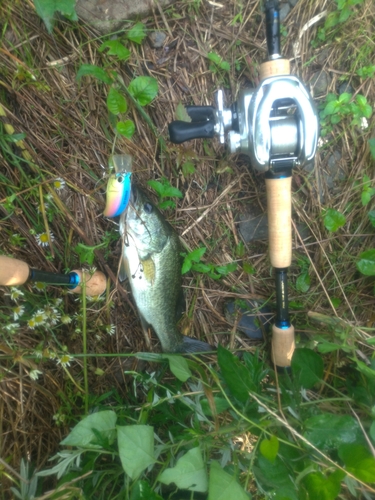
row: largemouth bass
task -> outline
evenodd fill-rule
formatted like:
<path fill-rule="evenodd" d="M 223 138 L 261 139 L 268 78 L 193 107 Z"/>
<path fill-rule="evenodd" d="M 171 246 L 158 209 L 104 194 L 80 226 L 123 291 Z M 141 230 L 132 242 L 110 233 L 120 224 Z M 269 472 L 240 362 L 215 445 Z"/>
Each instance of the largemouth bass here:
<path fill-rule="evenodd" d="M 176 232 L 159 211 L 139 188 L 133 185 L 128 210 L 120 216 L 120 233 L 123 239 L 122 261 L 120 267 L 120 282 L 128 276 L 133 296 L 141 321 L 143 330 L 146 336 L 148 327 L 152 326 L 160 341 L 164 352 L 183 352 L 188 353 L 213 350 L 208 344 L 189 337 L 183 336 L 176 327 L 179 305 L 182 295 L 181 259 L 180 254 L 181 250 L 178 236 Z"/>

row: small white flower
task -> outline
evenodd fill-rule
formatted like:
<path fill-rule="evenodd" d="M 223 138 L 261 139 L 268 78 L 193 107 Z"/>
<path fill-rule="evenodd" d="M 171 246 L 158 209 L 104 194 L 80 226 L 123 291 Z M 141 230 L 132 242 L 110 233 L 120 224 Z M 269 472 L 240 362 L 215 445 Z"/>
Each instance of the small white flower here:
<path fill-rule="evenodd" d="M 62 304 L 63 300 L 64 299 L 58 298 L 57 298 L 53 300 L 54 305 L 57 307 L 58 307 Z"/>
<path fill-rule="evenodd" d="M 36 323 L 34 319 L 35 318 L 30 318 L 27 322 L 27 324 L 30 329 L 34 329 L 36 327 Z"/>
<path fill-rule="evenodd" d="M 35 282 L 33 288 L 38 291 L 44 291 L 46 288 L 46 284 L 42 282 Z"/>
<path fill-rule="evenodd" d="M 55 308 L 50 306 L 46 306 L 42 311 L 48 320 L 51 325 L 55 325 L 60 319 L 60 315 L 59 311 Z"/>
<path fill-rule="evenodd" d="M 37 380 L 40 374 L 44 373 L 39 370 L 34 369 L 30 371 L 29 375 L 32 380 Z"/>
<path fill-rule="evenodd" d="M 33 356 L 34 355 L 39 359 L 41 359 L 43 356 L 43 351 L 41 350 L 36 350 L 33 352 Z"/>
<path fill-rule="evenodd" d="M 12 308 L 13 312 L 13 316 L 14 320 L 16 320 L 20 318 L 24 313 L 25 309 L 23 306 L 19 305 Z"/>
<path fill-rule="evenodd" d="M 16 302 L 20 297 L 24 296 L 24 293 L 17 288 L 15 287 L 10 287 L 10 293 L 6 293 L 4 294 L 10 296 L 11 299 Z"/>
<path fill-rule="evenodd" d="M 42 232 L 44 233 L 37 234 L 35 237 L 39 246 L 46 247 L 49 245 L 49 239 L 51 242 L 54 241 L 54 236 L 52 232 L 49 232 L 49 238 L 47 232 Z"/>
<path fill-rule="evenodd" d="M 116 329 L 115 325 L 111 324 L 105 327 L 105 329 L 107 333 L 108 334 L 112 336 L 113 335 L 116 333 Z"/>
<path fill-rule="evenodd" d="M 57 192 L 65 188 L 66 183 L 64 179 L 59 177 L 60 178 L 56 178 L 53 182 L 53 186 Z"/>
<path fill-rule="evenodd" d="M 42 214 L 43 212 L 42 208 L 42 204 L 39 204 L 37 208 L 37 213 Z M 44 203 L 44 209 L 46 212 L 49 207 L 49 204 L 48 203 Z"/>
<path fill-rule="evenodd" d="M 71 323 L 72 322 L 72 318 L 69 315 L 65 314 L 61 316 L 61 323 L 66 325 Z"/>
<path fill-rule="evenodd" d="M 361 120 L 360 128 L 363 130 L 366 130 L 368 127 L 368 122 L 366 118 L 364 117 L 362 117 Z"/>
<path fill-rule="evenodd" d="M 57 363 L 64 367 L 70 366 L 70 363 L 73 359 L 73 357 L 68 354 L 64 354 L 59 358 L 57 358 Z"/>
<path fill-rule="evenodd" d="M 19 323 L 10 323 L 6 325 L 3 327 L 7 330 L 6 331 L 12 334 L 16 333 L 16 332 L 20 326 Z"/>

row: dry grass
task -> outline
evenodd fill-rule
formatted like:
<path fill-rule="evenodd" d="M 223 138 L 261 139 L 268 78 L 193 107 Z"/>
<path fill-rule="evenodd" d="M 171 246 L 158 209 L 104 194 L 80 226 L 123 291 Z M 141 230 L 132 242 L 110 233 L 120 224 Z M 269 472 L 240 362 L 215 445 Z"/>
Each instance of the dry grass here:
<path fill-rule="evenodd" d="M 1 102 L 16 133 L 26 133 L 26 148 L 32 157 L 32 163 L 21 162 L 19 169 L 8 155 L 0 157 L 0 208 L 4 218 L 0 223 L 0 252 L 25 260 L 35 268 L 62 272 L 77 265 L 77 258 L 71 248 L 79 242 L 96 246 L 114 226 L 102 217 L 107 162 L 112 150 L 113 134 L 107 118 L 105 85 L 85 78 L 79 85 L 74 78 L 81 63 L 109 66 L 108 57 L 97 51 L 101 41 L 89 27 L 58 24 L 53 37 L 49 36 L 29 4 L 7 1 L 1 7 L 3 41 L 0 50 L 0 74 Z M 304 308 L 295 315 L 294 322 L 300 331 L 312 330 L 307 318 L 308 310 L 341 317 L 353 325 L 372 326 L 374 319 L 372 281 L 359 275 L 354 260 L 364 250 L 374 247 L 373 229 L 367 218 L 368 207 L 361 207 L 359 190 L 354 188 L 356 181 L 361 185 L 364 172 L 372 179 L 374 174 L 367 143 L 374 123 L 373 117 L 366 133 L 337 126 L 328 144 L 317 153 L 314 173 L 294 172 L 294 220 L 308 225 L 309 235 L 303 240 L 294 235 L 295 257 L 305 255 L 310 260 L 311 290 L 301 298 L 293 286 L 300 271 L 295 258 L 290 274 L 290 300 L 303 302 Z M 258 0 L 243 3 L 242 22 L 230 24 L 240 7 L 234 1 L 220 8 L 209 2 L 177 2 L 163 19 L 157 12 L 146 21 L 147 30 L 161 29 L 167 32 L 166 49 L 153 49 L 147 43 L 131 46 L 132 56 L 128 64 L 110 64 L 129 83 L 133 76 L 148 75 L 158 78 L 159 92 L 157 99 L 146 109 L 162 137 L 167 138 L 167 125 L 173 119 L 177 103 L 211 105 L 215 89 L 225 84 L 227 103 L 232 102 L 240 88 L 258 84 L 258 66 L 267 56 Z M 244 156 L 229 157 L 216 140 L 205 146 L 199 141 L 177 146 L 168 143 L 165 151 L 160 151 L 157 139 L 134 107 L 129 113 L 138 127 L 134 141 L 119 139 L 115 150 L 133 155 L 136 181 L 143 185 L 150 179 L 166 177 L 185 194 L 175 211 L 167 214 L 188 247 L 207 246 L 207 261 L 223 264 L 235 259 L 235 248 L 241 238 L 238 232 L 239 215 L 251 209 L 256 213 L 264 212 L 266 204 L 263 176 L 250 170 Z M 40 468 L 54 452 L 68 426 L 57 427 L 52 418 L 66 399 L 72 401 L 71 414 L 82 412 L 81 403 L 66 371 L 51 360 L 38 365 L 44 376 L 35 383 L 26 376 L 30 366 L 22 354 L 33 352 L 40 342 L 45 349 L 55 345 L 55 339 L 23 328 L 9 340 L 3 330 L 0 350 L 13 360 L 2 360 L 0 390 L 0 456 L 17 470 L 22 457 L 30 459 Z M 329 90 L 334 92 L 343 75 L 372 104 L 375 100 L 375 85 L 370 79 L 359 81 L 354 72 L 365 63 L 362 57 L 366 46 L 374 48 L 373 28 L 375 17 L 373 0 L 365 0 L 359 11 L 336 39 L 327 43 L 328 56 L 319 64 L 316 57 L 325 47 L 314 50 L 310 44 L 316 33 L 316 24 L 301 35 L 299 53 L 293 45 L 306 22 L 327 7 L 331 2 L 300 0 L 284 23 L 288 33 L 283 53 L 292 61 L 292 71 L 308 83 L 316 71 L 327 71 L 331 78 Z M 255 343 L 240 335 L 231 339 L 232 326 L 224 319 L 223 304 L 227 298 L 269 298 L 275 292 L 267 255 L 267 242 L 256 242 L 247 246 L 245 259 L 255 267 L 256 274 L 251 276 L 239 270 L 218 283 L 205 277 L 187 276 L 184 281 L 189 316 L 183 321 L 183 328 L 193 336 L 249 350 Z M 125 288 L 114 284 L 120 248 L 119 242 L 112 242 L 108 256 L 101 250 L 96 252 L 96 264 L 111 278 L 111 290 L 104 305 L 89 313 L 89 353 L 130 353 L 145 350 L 142 332 Z M 55 236 L 50 259 L 28 231 L 45 224 L 38 213 L 35 191 L 41 184 L 44 194 L 51 190 L 48 183 L 57 177 L 64 178 L 68 186 L 61 194 L 58 213 L 48 225 Z M 99 395 L 114 386 L 124 397 L 127 390 L 120 358 L 101 357 L 90 360 L 90 390 Z M 346 211 L 347 225 L 332 236 L 325 230 L 321 215 L 324 207 Z M 70 324 L 54 330 L 56 338 L 73 354 L 82 352 L 81 337 Z M 341 152 L 340 164 L 344 177 L 333 189 L 328 187 L 323 172 L 328 170 L 328 158 L 337 150 Z M 230 74 L 212 73 L 206 54 L 214 50 L 232 65 Z M 186 179 L 176 168 L 177 158 L 190 155 L 192 150 L 196 156 L 196 173 Z M 21 191 L 22 201 L 10 216 L 4 204 L 6 196 Z M 71 316 L 79 310 L 79 304 L 64 294 L 64 308 Z M 116 337 L 107 337 L 100 328 L 109 322 L 117 325 Z M 15 232 L 26 238 L 23 248 L 12 245 L 8 239 Z M 69 370 L 81 385 L 81 362 L 77 361 Z M 2 289 L 0 303 L 5 313 L 13 305 Z M 340 298 L 341 306 L 334 308 L 329 304 L 332 297 Z M 49 297 L 59 297 L 62 291 L 49 288 Z M 229 165 L 234 173 L 219 173 L 224 165 Z M 101 378 L 94 374 L 98 367 L 105 373 Z M 241 70 L 234 71 L 236 59 L 240 61 Z M 21 158 L 21 152 L 12 146 L 13 154 Z M 324 199 L 317 197 L 320 184 Z"/>

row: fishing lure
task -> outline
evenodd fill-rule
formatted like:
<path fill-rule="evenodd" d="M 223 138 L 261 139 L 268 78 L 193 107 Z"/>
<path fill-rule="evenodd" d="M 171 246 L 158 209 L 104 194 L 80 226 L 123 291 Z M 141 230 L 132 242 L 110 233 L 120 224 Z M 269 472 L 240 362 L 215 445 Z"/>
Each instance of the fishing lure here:
<path fill-rule="evenodd" d="M 119 172 L 111 175 L 108 181 L 106 195 L 106 206 L 103 215 L 110 218 L 121 215 L 126 209 L 129 203 L 131 188 L 131 172 Z"/>

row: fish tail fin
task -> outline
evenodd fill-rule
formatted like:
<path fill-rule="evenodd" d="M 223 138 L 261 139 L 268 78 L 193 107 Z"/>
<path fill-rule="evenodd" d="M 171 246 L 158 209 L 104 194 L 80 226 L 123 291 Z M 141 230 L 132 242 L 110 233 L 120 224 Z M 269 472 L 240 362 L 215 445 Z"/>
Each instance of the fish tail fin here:
<path fill-rule="evenodd" d="M 207 343 L 187 336 L 183 336 L 182 341 L 182 345 L 181 343 L 178 347 L 178 352 L 187 353 L 194 353 L 211 351 L 215 350 L 215 348 Z"/>

